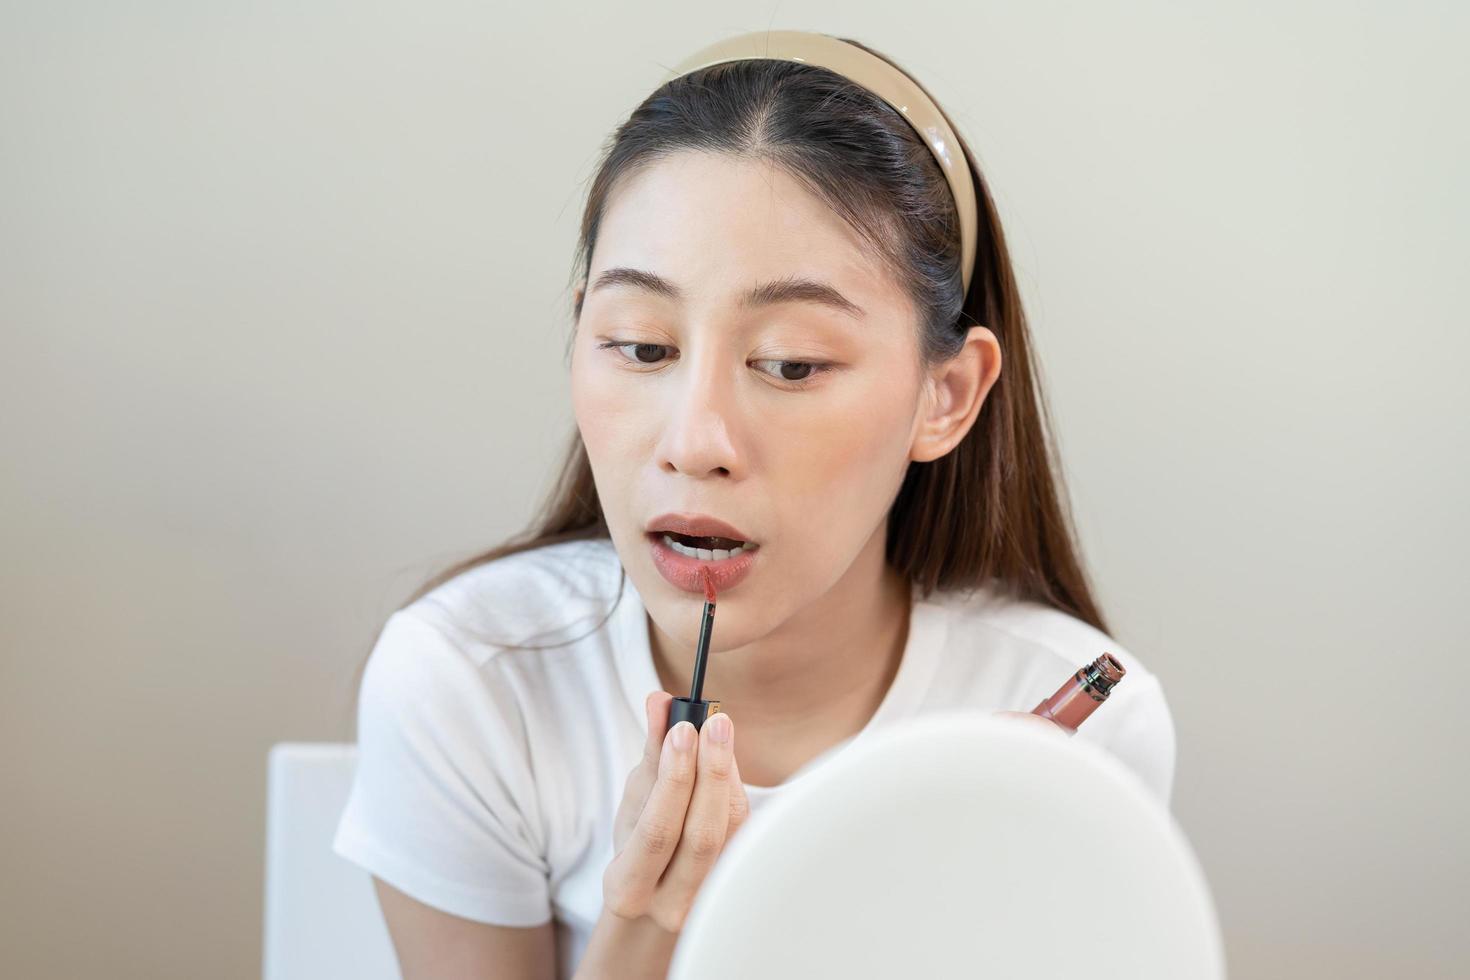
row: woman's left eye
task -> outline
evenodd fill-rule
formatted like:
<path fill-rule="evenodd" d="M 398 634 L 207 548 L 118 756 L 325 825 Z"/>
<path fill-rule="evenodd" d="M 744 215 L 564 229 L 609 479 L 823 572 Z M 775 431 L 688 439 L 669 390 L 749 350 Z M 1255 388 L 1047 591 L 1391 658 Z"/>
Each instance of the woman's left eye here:
<path fill-rule="evenodd" d="M 803 386 L 810 383 L 820 374 L 830 370 L 831 365 L 820 362 L 810 362 L 772 359 L 755 361 L 754 364 L 766 364 L 781 365 L 777 374 L 772 375 L 782 382 L 797 386 Z M 800 373 L 798 377 L 792 377 L 787 375 L 788 368 Z"/>
<path fill-rule="evenodd" d="M 832 365 L 824 362 L 809 362 L 792 360 L 762 359 L 751 363 L 780 365 L 775 372 L 763 372 L 792 387 L 801 387 L 811 383 L 817 376 L 831 369 Z M 617 349 L 632 348 L 632 353 L 623 352 L 623 357 L 634 364 L 656 366 L 662 360 L 647 360 L 644 356 L 666 349 L 666 345 L 645 343 L 608 341 L 597 345 L 599 349 Z"/>

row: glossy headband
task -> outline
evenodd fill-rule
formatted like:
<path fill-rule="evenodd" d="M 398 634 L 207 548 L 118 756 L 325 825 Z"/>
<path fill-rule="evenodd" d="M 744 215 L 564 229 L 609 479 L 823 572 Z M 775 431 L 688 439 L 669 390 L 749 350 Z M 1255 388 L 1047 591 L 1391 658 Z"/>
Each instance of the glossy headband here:
<path fill-rule="evenodd" d="M 664 81 L 722 62 L 771 59 L 799 62 L 826 68 L 844 76 L 885 101 L 906 118 L 937 159 L 953 193 L 959 215 L 962 249 L 963 290 L 967 297 L 974 264 L 978 218 L 976 194 L 971 174 L 959 141 L 940 109 L 908 75 L 866 50 L 830 35 L 803 31 L 761 31 L 736 36 L 715 43 L 686 58 L 665 77 Z"/>

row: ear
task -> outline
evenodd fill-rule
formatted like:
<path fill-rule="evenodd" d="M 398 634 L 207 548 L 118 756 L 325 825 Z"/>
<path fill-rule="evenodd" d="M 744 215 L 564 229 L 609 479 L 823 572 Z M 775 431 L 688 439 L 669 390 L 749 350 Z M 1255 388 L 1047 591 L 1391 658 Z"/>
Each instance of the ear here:
<path fill-rule="evenodd" d="M 916 461 L 927 462 L 944 456 L 966 436 L 973 424 L 985 399 L 1000 374 L 1002 359 L 998 339 L 987 327 L 977 326 L 969 329 L 964 346 L 956 355 L 931 369 L 925 381 L 918 422 L 910 458 Z"/>

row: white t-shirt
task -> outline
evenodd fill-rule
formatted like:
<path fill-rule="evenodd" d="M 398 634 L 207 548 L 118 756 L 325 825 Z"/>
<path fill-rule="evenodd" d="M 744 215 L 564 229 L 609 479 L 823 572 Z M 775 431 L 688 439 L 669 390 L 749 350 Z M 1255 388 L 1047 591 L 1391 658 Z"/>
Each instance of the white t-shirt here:
<path fill-rule="evenodd" d="M 562 542 L 510 556 L 462 573 L 389 617 L 370 655 L 360 688 L 356 777 L 333 844 L 335 852 L 417 900 L 464 918 L 511 927 L 555 921 L 558 977 L 570 977 L 602 909 L 602 876 L 613 857 L 612 830 L 627 774 L 638 762 L 646 739 L 644 699 L 661 685 L 652 660 L 646 609 L 630 578 L 614 609 L 621 565 L 610 540 Z M 947 710 L 1031 710 L 1083 664 L 1108 650 L 1125 666 L 1128 676 L 1075 736 L 1109 749 L 1169 805 L 1175 764 L 1175 728 L 1159 682 L 1134 656 L 1093 626 L 1044 604 L 999 599 L 987 592 L 937 592 L 922 600 L 916 587 L 907 644 L 895 679 L 868 726 L 774 787 L 746 786 L 752 813 L 869 731 L 924 713 Z M 497 642 L 545 645 L 546 649 L 510 650 Z"/>

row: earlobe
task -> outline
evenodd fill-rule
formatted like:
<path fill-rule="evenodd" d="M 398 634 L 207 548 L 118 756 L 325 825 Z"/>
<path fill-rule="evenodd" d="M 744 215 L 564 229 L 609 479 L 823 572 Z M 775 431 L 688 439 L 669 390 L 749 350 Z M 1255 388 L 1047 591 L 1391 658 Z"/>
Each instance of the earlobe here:
<path fill-rule="evenodd" d="M 926 462 L 940 458 L 952 450 L 970 431 L 989 392 L 998 378 L 1001 368 L 1001 353 L 998 339 L 988 328 L 979 326 L 969 329 L 963 348 L 951 358 L 931 370 L 925 382 L 924 412 L 911 454 L 912 460 Z"/>

